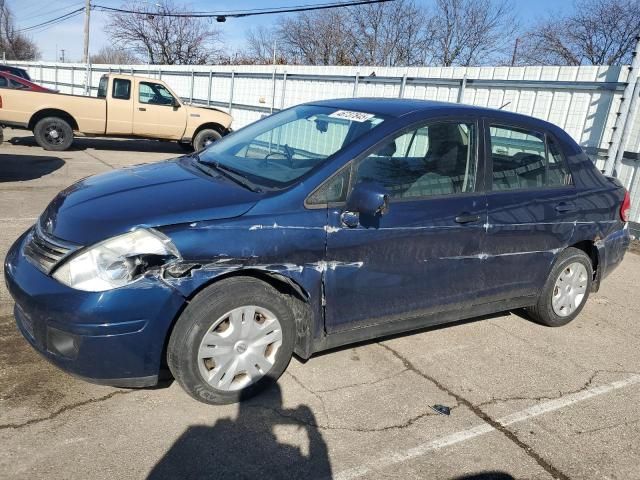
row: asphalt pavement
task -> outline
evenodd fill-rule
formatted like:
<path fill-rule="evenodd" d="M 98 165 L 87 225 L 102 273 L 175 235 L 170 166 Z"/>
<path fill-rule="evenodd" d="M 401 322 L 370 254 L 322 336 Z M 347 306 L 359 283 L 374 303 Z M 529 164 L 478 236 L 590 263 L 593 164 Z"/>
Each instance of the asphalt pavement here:
<path fill-rule="evenodd" d="M 12 303 L 3 282 L 0 286 L 0 479 L 106 479 L 253 478 L 418 479 L 640 479 L 640 255 L 628 253 L 622 265 L 604 281 L 600 292 L 592 295 L 582 314 L 569 326 L 554 329 L 538 325 L 512 312 L 344 348 L 318 355 L 303 363 L 295 358 L 275 389 L 239 405 L 211 406 L 193 401 L 173 382 L 151 389 L 128 390 L 92 385 L 67 375 L 43 360 L 18 333 L 11 313 Z M 0 146 L 0 255 L 3 259 L 11 243 L 29 227 L 57 192 L 80 178 L 129 165 L 156 161 L 180 155 L 183 151 L 174 143 L 134 140 L 80 139 L 70 152 L 46 152 L 36 145 L 29 133 L 5 129 L 5 143 Z M 437 404 L 450 407 L 450 415 L 441 415 L 430 407 Z"/>

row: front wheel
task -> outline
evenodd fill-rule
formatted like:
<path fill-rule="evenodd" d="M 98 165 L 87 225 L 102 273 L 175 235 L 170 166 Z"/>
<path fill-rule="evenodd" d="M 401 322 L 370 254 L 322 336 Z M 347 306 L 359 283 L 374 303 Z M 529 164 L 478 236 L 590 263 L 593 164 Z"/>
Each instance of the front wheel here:
<path fill-rule="evenodd" d="M 572 321 L 580 312 L 584 306 L 591 290 L 593 275 L 593 268 L 590 257 L 581 250 L 571 247 L 562 252 L 556 261 L 548 278 L 536 305 L 526 309 L 536 322 L 549 326 L 555 327 L 565 325 Z"/>
<path fill-rule="evenodd" d="M 200 292 L 189 304 L 179 318 L 170 336 L 167 355 L 168 365 L 175 378 L 188 394 L 197 400 L 212 404 L 222 404 L 233 403 L 254 395 L 279 378 L 288 366 L 293 353 L 295 334 L 294 316 L 287 297 L 266 283 L 249 277 L 235 277 L 223 280 Z"/>
<path fill-rule="evenodd" d="M 217 130 L 206 128 L 199 131 L 193 140 L 193 149 L 197 152 L 203 150 L 216 141 L 222 138 L 222 136 Z"/>
<path fill-rule="evenodd" d="M 44 150 L 59 151 L 63 151 L 68 149 L 72 144 L 74 139 L 73 130 L 69 123 L 64 119 L 57 117 L 45 117 L 37 122 L 33 131 L 36 141 Z"/>

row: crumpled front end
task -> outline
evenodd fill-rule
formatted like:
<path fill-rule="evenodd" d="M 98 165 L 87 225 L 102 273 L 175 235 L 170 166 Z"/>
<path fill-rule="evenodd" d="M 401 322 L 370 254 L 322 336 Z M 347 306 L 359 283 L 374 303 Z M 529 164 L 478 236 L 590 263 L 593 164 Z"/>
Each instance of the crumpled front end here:
<path fill-rule="evenodd" d="M 185 298 L 155 275 L 149 275 L 127 286 L 103 292 L 87 292 L 70 288 L 57 281 L 27 257 L 28 244 L 31 240 L 30 232 L 26 232 L 11 247 L 5 261 L 5 278 L 8 289 L 15 301 L 15 316 L 18 327 L 27 341 L 48 360 L 65 371 L 93 382 L 117 386 L 136 387 L 156 384 L 161 370 L 164 345 L 169 328 L 185 302 Z"/>

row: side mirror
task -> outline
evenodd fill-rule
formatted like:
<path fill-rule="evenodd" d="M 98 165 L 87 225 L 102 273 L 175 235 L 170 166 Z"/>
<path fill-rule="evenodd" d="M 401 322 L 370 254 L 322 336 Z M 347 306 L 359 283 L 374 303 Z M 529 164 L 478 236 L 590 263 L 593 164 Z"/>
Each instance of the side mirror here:
<path fill-rule="evenodd" d="M 180 108 L 181 106 L 180 102 L 175 98 L 173 98 L 172 103 L 173 108 Z"/>
<path fill-rule="evenodd" d="M 364 181 L 357 184 L 353 189 L 346 203 L 346 210 L 352 212 L 356 212 L 362 215 L 373 217 L 385 215 L 389 209 L 389 196 L 387 190 L 379 183 Z"/>

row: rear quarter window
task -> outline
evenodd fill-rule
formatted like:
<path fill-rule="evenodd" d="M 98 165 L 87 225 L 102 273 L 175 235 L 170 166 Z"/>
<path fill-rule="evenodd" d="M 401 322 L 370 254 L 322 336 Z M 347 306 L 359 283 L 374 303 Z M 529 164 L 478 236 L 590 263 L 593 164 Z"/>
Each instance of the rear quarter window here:
<path fill-rule="evenodd" d="M 100 98 L 106 98 L 107 94 L 108 84 L 108 78 L 106 77 L 102 77 L 99 82 L 98 90 L 97 93 L 97 97 Z"/>

